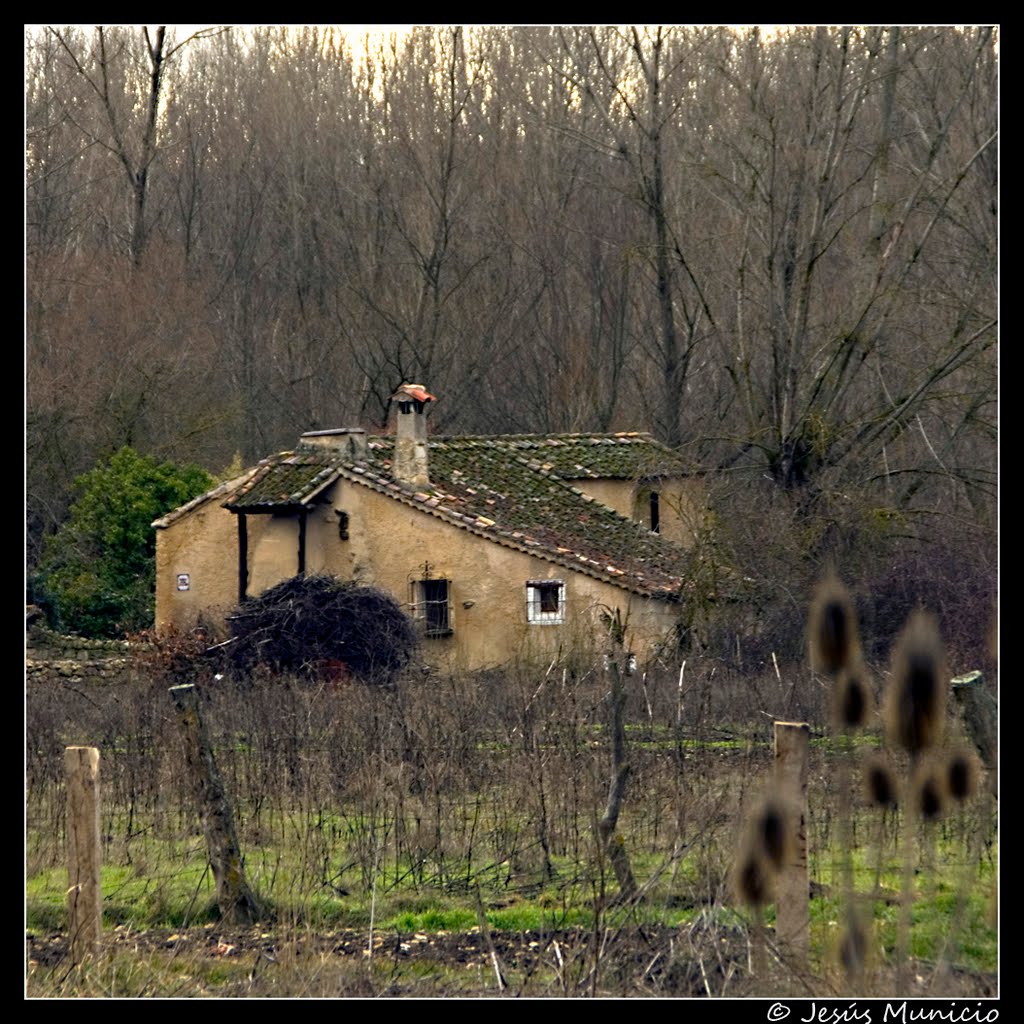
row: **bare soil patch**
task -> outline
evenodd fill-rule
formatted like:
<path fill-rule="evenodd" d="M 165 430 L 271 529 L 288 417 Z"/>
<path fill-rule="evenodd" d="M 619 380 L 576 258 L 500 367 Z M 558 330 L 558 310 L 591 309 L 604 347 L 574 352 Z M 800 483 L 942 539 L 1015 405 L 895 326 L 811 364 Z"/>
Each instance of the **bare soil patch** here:
<path fill-rule="evenodd" d="M 131 959 L 162 979 L 151 994 L 222 997 L 562 997 L 571 996 L 708 998 L 761 996 L 818 998 L 838 995 L 820 975 L 813 978 L 776 961 L 769 977 L 758 983 L 748 975 L 750 950 L 744 932 L 699 921 L 687 927 L 647 926 L 595 933 L 581 928 L 547 932 L 448 932 L 374 935 L 358 930 L 274 932 L 260 929 L 226 929 L 214 924 L 180 930 L 166 929 L 139 931 L 121 925 L 106 933 L 100 960 Z M 916 963 L 911 973 L 915 995 L 958 997 L 984 998 L 998 996 L 997 976 L 952 968 L 937 979 L 934 965 Z M 28 993 L 31 997 L 35 972 L 45 972 L 51 977 L 69 964 L 67 935 L 56 933 L 46 936 L 28 935 Z M 886 972 L 877 972 L 869 995 L 886 995 L 890 980 Z M 180 977 L 179 991 L 165 991 L 167 974 Z"/>

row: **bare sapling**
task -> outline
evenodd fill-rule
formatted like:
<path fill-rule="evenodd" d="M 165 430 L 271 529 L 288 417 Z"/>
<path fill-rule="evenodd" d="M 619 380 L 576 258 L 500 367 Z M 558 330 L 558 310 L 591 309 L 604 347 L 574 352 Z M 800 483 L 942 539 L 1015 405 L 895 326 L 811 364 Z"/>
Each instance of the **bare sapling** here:
<path fill-rule="evenodd" d="M 216 902 L 223 920 L 240 923 L 251 923 L 263 916 L 263 909 L 247 882 L 232 809 L 217 767 L 210 738 L 200 708 L 198 691 L 193 684 L 171 687 L 170 692 L 178 711 L 180 725 L 185 743 L 186 766 L 192 780 L 216 887 Z"/>

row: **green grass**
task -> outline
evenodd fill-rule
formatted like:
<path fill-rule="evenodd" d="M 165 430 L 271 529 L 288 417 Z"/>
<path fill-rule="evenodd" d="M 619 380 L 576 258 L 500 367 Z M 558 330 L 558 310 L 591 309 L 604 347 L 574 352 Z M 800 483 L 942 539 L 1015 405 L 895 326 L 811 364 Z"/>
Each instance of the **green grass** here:
<path fill-rule="evenodd" d="M 998 935 L 992 915 L 992 899 L 998 872 L 996 854 L 982 854 L 967 837 L 972 823 L 954 816 L 932 830 L 928 867 L 919 863 L 914 878 L 909 955 L 930 962 L 944 960 L 984 973 L 998 970 Z M 856 905 L 865 920 L 872 921 L 874 940 L 884 960 L 895 957 L 903 879 L 906 836 L 899 830 L 899 848 L 889 838 L 879 865 L 876 851 L 870 844 L 853 849 L 850 861 Z M 819 952 L 826 953 L 847 913 L 844 891 L 845 866 L 842 852 L 832 848 L 815 850 L 812 842 L 810 873 L 829 895 L 811 899 L 811 922 Z M 856 831 L 861 836 L 875 835 L 871 828 L 876 812 L 861 810 Z"/>
<path fill-rule="evenodd" d="M 433 907 L 421 912 L 404 912 L 381 922 L 380 927 L 385 930 L 402 933 L 467 931 L 477 927 L 477 915 L 469 909 Z"/>
<path fill-rule="evenodd" d="M 573 782 L 549 768 L 546 781 L 552 843 L 545 854 L 540 847 L 535 797 L 504 748 L 491 751 L 494 774 L 481 773 L 480 793 L 440 785 L 428 794 L 371 787 L 372 801 L 313 799 L 283 786 L 263 804 L 235 808 L 250 885 L 277 916 L 267 927 L 286 937 L 351 930 L 380 937 L 475 933 L 478 927 L 477 893 L 495 937 L 579 930 L 586 935 L 641 928 L 679 929 L 697 918 L 729 935 L 742 934 L 748 915 L 731 907 L 726 883 L 742 805 L 763 782 L 767 744 L 748 738 L 683 741 L 687 756 L 677 777 L 672 729 L 641 723 L 628 733 L 635 772 L 619 824 L 644 899 L 636 905 L 617 905 L 613 872 L 599 856 L 593 830 L 607 793 L 603 750 L 590 761 L 598 773 Z M 110 805 L 103 808 L 105 925 L 145 931 L 211 924 L 216 918 L 204 842 L 189 807 L 154 813 Z M 977 807 L 970 818 L 955 813 L 932 828 L 917 881 L 910 955 L 989 973 L 998 969 L 998 947 L 991 909 L 997 863 L 994 823 Z M 236 961 L 187 963 L 158 951 L 132 962 L 119 950 L 107 962 L 64 982 L 39 965 L 36 983 L 47 994 L 253 994 L 253 983 Z M 817 884 L 810 904 L 812 963 L 823 968 L 845 919 L 842 855 L 835 799 L 838 772 L 829 772 L 829 759 L 840 753 L 830 740 L 814 746 L 808 829 L 811 880 Z M 42 937 L 67 928 L 66 871 L 58 828 L 62 807 L 34 802 L 27 841 L 26 911 L 29 930 Z M 283 967 L 259 994 L 327 994 L 389 991 L 393 981 L 377 961 L 340 964 L 327 955 L 294 970 L 294 989 L 287 990 Z M 851 827 L 854 888 L 862 896 L 875 890 L 878 815 L 858 807 Z M 443 982 L 447 991 L 477 992 L 494 981 L 486 971 L 447 976 L 438 964 L 414 958 L 394 968 L 411 987 Z M 862 902 L 881 964 L 891 964 L 897 944 L 898 906 L 881 898 Z M 883 894 L 899 898 L 905 837 L 890 821 L 883 835 L 880 883 Z M 676 863 L 669 858 L 680 840 L 686 843 Z M 767 907 L 764 921 L 774 923 L 774 908 Z"/>
<path fill-rule="evenodd" d="M 492 929 L 526 930 L 590 923 L 597 883 L 593 864 L 575 865 L 568 856 L 554 857 L 555 881 L 520 869 L 511 885 L 505 884 L 507 870 L 482 857 L 470 865 L 453 857 L 443 871 L 434 860 L 418 866 L 407 858 L 381 857 L 375 886 L 367 884 L 360 852 L 352 844 L 371 831 L 372 821 L 355 815 L 279 816 L 261 815 L 260 844 L 250 843 L 242 832 L 248 877 L 256 892 L 295 919 L 331 926 L 368 926 L 373 902 L 376 926 L 403 931 L 457 930 L 476 926 L 474 891 L 480 888 Z M 136 841 L 109 843 L 102 877 L 105 922 L 143 927 L 177 926 L 208 919 L 207 911 L 214 894 L 201 839 L 159 838 L 155 828 L 139 829 Z M 692 848 L 673 872 L 665 869 L 666 854 L 632 844 L 633 869 L 641 882 L 662 871 L 650 889 L 642 912 L 660 923 L 681 923 L 717 882 L 712 876 L 729 853 L 727 842 Z M 917 934 L 941 933 L 943 923 L 954 915 L 964 870 L 964 837 L 952 832 L 936 849 L 937 874 L 923 873 L 915 920 Z M 28 925 L 40 929 L 59 927 L 65 919 L 66 868 L 53 866 L 35 871 L 25 880 Z M 817 849 L 812 827 L 810 877 L 831 890 L 841 891 L 840 859 L 831 846 Z M 981 859 L 971 877 L 972 892 L 962 912 L 965 923 L 982 918 L 996 863 Z M 875 887 L 875 854 L 868 843 L 854 851 L 854 881 L 857 892 L 868 893 Z M 883 889 L 898 895 L 903 864 L 895 848 L 886 850 L 880 881 Z M 995 963 L 995 936 L 977 928 L 969 948 L 978 950 L 979 966 Z M 873 835 L 867 812 L 856 833 L 865 841 Z M 922 939 L 922 949 L 935 949 L 939 940 Z M 885 904 L 876 904 L 876 914 L 885 919 Z"/>
<path fill-rule="evenodd" d="M 194 861 L 173 867 L 166 862 L 163 870 L 141 875 L 137 867 L 107 864 L 101 868 L 101 885 L 105 926 L 124 924 L 139 928 L 158 926 L 180 927 L 188 923 L 200 924 L 210 919 L 210 906 L 214 895 L 212 879 L 204 862 Z M 55 868 L 41 871 L 26 879 L 26 919 L 29 926 L 41 931 L 67 927 L 66 895 L 67 870 Z"/>

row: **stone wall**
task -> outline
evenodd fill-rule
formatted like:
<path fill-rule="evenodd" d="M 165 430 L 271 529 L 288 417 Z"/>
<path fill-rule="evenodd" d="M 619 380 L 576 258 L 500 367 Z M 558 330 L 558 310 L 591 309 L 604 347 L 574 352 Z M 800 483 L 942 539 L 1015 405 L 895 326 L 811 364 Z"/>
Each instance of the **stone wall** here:
<path fill-rule="evenodd" d="M 126 641 L 95 640 L 58 634 L 34 624 L 26 630 L 26 681 L 31 682 L 43 679 L 56 678 L 71 681 L 116 679 L 131 666 L 135 648 Z"/>

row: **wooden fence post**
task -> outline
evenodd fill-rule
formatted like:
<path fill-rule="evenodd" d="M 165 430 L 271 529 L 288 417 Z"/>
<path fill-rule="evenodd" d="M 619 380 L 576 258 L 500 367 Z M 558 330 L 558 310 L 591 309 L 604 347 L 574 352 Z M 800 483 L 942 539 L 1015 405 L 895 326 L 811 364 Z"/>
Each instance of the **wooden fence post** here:
<path fill-rule="evenodd" d="M 246 880 L 231 807 L 216 765 L 212 745 L 200 710 L 199 693 L 192 683 L 169 688 L 176 706 L 185 743 L 186 766 L 192 781 L 215 883 L 217 904 L 223 919 L 241 923 L 250 923 L 259 919 L 262 909 Z"/>
<path fill-rule="evenodd" d="M 775 766 L 778 783 L 787 800 L 793 805 L 795 839 L 790 862 L 783 867 L 778 884 L 776 924 L 776 937 L 781 953 L 805 965 L 809 951 L 809 882 L 806 833 L 809 737 L 808 723 L 774 722 Z"/>
<path fill-rule="evenodd" d="M 67 789 L 68 903 L 71 962 L 79 964 L 96 953 L 102 932 L 102 912 L 99 783 L 99 752 L 97 748 L 74 746 L 65 748 L 65 766 Z"/>
<path fill-rule="evenodd" d="M 976 670 L 951 680 L 951 689 L 956 700 L 962 710 L 965 729 L 987 769 L 994 773 L 998 766 L 997 748 L 998 744 L 998 702 L 985 687 L 983 673 Z"/>

